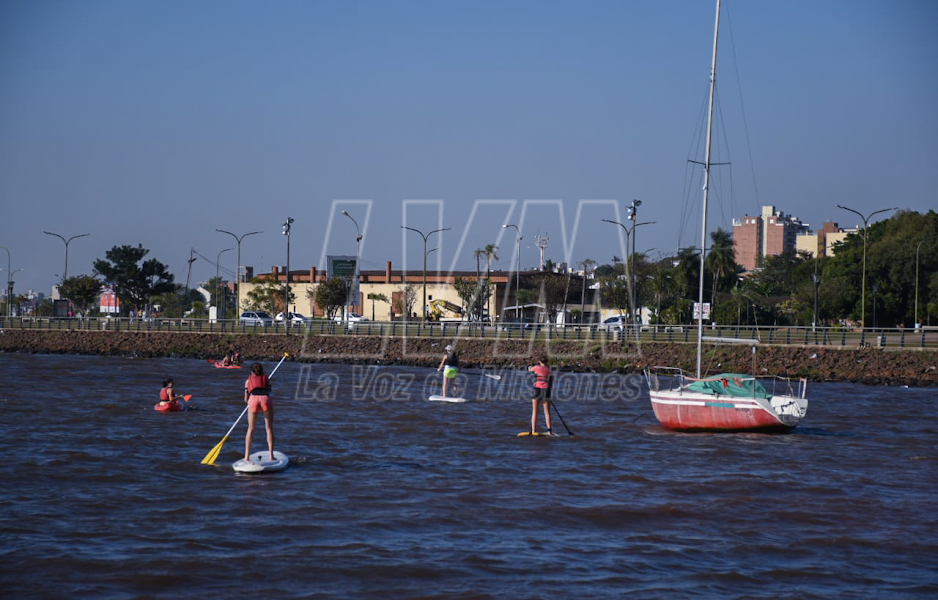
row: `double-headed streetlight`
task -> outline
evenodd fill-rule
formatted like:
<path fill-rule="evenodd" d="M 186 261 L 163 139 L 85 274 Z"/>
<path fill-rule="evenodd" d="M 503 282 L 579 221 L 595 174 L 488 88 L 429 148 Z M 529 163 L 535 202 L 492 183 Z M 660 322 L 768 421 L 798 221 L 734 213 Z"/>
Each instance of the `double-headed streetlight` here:
<path fill-rule="evenodd" d="M 866 251 L 868 243 L 867 235 L 868 223 L 870 218 L 877 214 L 893 210 L 898 210 L 898 207 L 882 209 L 873 212 L 866 216 L 856 210 L 838 204 L 837 207 L 857 214 L 863 221 L 863 247 L 862 270 L 861 297 L 861 328 L 865 328 L 865 298 L 866 266 Z"/>
<path fill-rule="evenodd" d="M 404 229 L 413 231 L 419 234 L 423 239 L 424 244 L 423 263 L 423 320 L 427 321 L 427 307 L 426 290 L 427 280 L 426 275 L 428 251 L 427 250 L 427 240 L 431 234 L 449 230 L 452 228 L 444 228 L 433 230 L 425 234 L 420 230 L 402 225 L 401 227 Z"/>
<path fill-rule="evenodd" d="M 938 239 L 938 236 L 930 236 L 932 237 L 927 237 L 918 243 L 916 249 L 915 274 L 915 289 L 914 312 L 914 321 L 913 326 L 917 327 L 919 322 L 917 316 L 918 303 L 919 271 L 919 252 L 922 244 L 927 241 Z"/>
<path fill-rule="evenodd" d="M 361 251 L 361 242 L 363 238 L 358 223 L 347 211 L 343 210 L 342 214 L 348 217 L 355 224 L 356 230 L 357 253 L 353 279 L 348 288 L 346 297 L 345 320 L 349 320 L 350 308 L 351 292 L 355 284 L 359 283 L 360 269 L 359 267 Z"/>
<path fill-rule="evenodd" d="M 516 304 L 518 307 L 516 314 L 520 319 L 521 313 L 520 303 L 518 300 L 518 293 L 520 289 L 521 252 L 521 242 L 523 238 L 518 227 L 513 224 L 505 224 L 502 228 L 514 228 L 517 233 L 517 257 L 516 280 Z"/>
<path fill-rule="evenodd" d="M 291 226 L 294 221 L 294 219 L 289 216 L 282 226 L 283 230 L 282 233 L 286 236 L 287 244 L 285 283 L 285 303 L 283 313 L 284 321 L 287 333 L 289 330 L 289 325 L 292 320 L 288 317 L 289 305 L 289 297 L 290 293 L 289 289 L 290 267 L 290 242 Z"/>
<path fill-rule="evenodd" d="M 61 239 L 65 245 L 65 265 L 63 273 L 62 280 L 63 282 L 67 278 L 68 256 L 68 246 L 70 242 L 74 239 L 82 237 L 90 236 L 90 234 L 83 234 L 72 236 L 67 239 L 59 234 L 47 231 L 44 231 L 43 233 L 57 237 Z"/>
<path fill-rule="evenodd" d="M 217 256 L 216 263 L 216 305 L 218 302 L 218 296 L 221 295 L 222 297 L 221 306 L 221 310 L 222 316 L 219 318 L 224 319 L 225 307 L 224 296 L 221 292 L 220 267 L 220 257 L 222 253 L 232 250 L 232 248 L 227 248 L 220 251 Z"/>
<path fill-rule="evenodd" d="M 240 308 L 240 282 L 242 266 L 241 265 L 241 242 L 246 236 L 263 233 L 259 231 L 255 231 L 243 234 L 240 237 L 231 232 L 224 230 L 216 229 L 217 232 L 225 233 L 232 236 L 236 240 L 237 246 L 237 261 L 235 286 L 236 306 L 236 310 Z"/>
<path fill-rule="evenodd" d="M 635 295 L 635 288 L 632 273 L 633 268 L 632 263 L 634 256 L 634 231 L 636 227 L 644 225 L 657 223 L 653 221 L 651 222 L 634 223 L 629 227 L 622 223 L 616 221 L 605 219 L 601 221 L 618 225 L 622 228 L 626 235 L 626 252 L 628 249 L 630 236 L 633 241 L 633 249 L 632 256 L 627 257 L 625 262 L 627 282 L 630 304 L 631 319 L 634 323 L 634 315 L 636 298 Z M 634 201 L 640 203 L 641 201 Z"/>

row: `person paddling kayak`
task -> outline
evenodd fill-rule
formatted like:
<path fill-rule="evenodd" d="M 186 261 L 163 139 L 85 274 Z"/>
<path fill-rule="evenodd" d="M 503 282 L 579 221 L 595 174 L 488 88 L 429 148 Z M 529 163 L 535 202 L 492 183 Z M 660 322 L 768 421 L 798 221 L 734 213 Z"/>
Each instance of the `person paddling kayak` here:
<path fill-rule="evenodd" d="M 175 410 L 179 410 L 183 409 L 183 405 L 180 401 L 184 396 L 175 394 L 174 389 L 174 383 L 172 378 L 166 378 L 163 382 L 163 386 L 159 394 L 159 402 L 158 406 L 165 407 Z M 170 403 L 172 406 L 167 407 Z"/>
<path fill-rule="evenodd" d="M 254 363 L 251 368 L 251 373 L 245 384 L 244 399 L 248 406 L 248 424 L 245 441 L 245 448 L 244 461 L 250 461 L 252 439 L 258 410 L 264 413 L 268 446 L 270 454 L 270 461 L 274 460 L 273 406 L 270 397 L 270 385 L 267 377 L 263 371 L 263 366 L 259 363 Z"/>

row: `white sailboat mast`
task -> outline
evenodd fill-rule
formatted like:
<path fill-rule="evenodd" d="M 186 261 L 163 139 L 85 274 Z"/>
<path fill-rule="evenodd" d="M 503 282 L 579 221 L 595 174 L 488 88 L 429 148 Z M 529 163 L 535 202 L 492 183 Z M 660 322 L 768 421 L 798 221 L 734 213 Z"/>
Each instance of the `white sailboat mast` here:
<path fill-rule="evenodd" d="M 707 218 L 709 184 L 711 161 L 712 120 L 713 112 L 718 42 L 719 23 L 721 0 L 717 0 L 710 82 L 708 115 L 706 145 L 702 216 L 699 284 L 698 315 L 698 333 L 696 363 L 696 378 L 701 378 L 701 366 L 703 330 L 704 272 L 706 252 Z"/>

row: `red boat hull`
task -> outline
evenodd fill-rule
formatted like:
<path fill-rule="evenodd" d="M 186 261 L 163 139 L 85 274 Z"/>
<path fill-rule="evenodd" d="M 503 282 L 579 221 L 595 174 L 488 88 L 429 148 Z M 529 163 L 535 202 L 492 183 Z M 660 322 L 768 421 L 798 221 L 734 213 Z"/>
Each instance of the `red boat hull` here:
<path fill-rule="evenodd" d="M 685 431 L 780 431 L 789 430 L 797 424 L 797 420 L 791 418 L 784 421 L 777 415 L 762 406 L 754 400 L 746 398 L 717 397 L 691 393 L 677 394 L 673 392 L 653 392 L 651 396 L 654 413 L 661 425 L 669 429 Z"/>

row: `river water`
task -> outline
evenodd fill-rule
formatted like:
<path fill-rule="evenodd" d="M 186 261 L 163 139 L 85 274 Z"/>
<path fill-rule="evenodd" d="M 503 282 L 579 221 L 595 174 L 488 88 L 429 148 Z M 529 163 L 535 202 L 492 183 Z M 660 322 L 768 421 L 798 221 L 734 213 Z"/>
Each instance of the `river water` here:
<path fill-rule="evenodd" d="M 809 385 L 810 412 L 792 434 L 679 434 L 660 429 L 653 416 L 644 384 L 636 377 L 563 374 L 554 397 L 571 435 L 555 416 L 556 438 L 517 438 L 530 419 L 527 373 L 503 372 L 498 382 L 478 371 L 460 377 L 466 404 L 427 402 L 426 396 L 438 391 L 435 369 L 285 363 L 273 378 L 277 445 L 293 461 L 285 472 L 252 476 L 234 474 L 229 465 L 243 454 L 244 420 L 228 439 L 215 466 L 199 464 L 239 416 L 245 370 L 223 370 L 198 360 L 0 354 L 0 368 L 15 380 L 0 393 L 3 421 L 0 505 L 4 542 L 0 548 L 0 597 L 13 599 L 278 598 L 592 598 L 913 599 L 938 597 L 938 439 L 936 435 L 936 390 L 829 383 Z M 179 393 L 193 393 L 190 411 L 164 414 L 152 410 L 163 377 L 173 376 Z M 263 425 L 259 424 L 254 449 L 265 449 Z"/>

